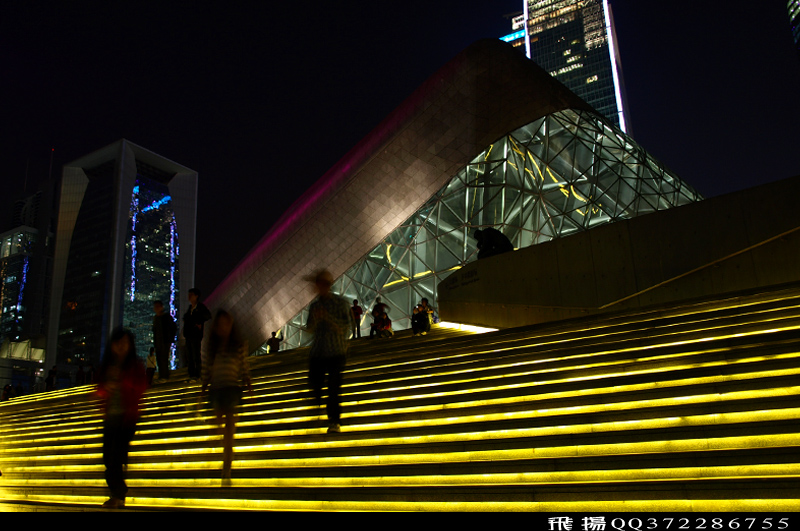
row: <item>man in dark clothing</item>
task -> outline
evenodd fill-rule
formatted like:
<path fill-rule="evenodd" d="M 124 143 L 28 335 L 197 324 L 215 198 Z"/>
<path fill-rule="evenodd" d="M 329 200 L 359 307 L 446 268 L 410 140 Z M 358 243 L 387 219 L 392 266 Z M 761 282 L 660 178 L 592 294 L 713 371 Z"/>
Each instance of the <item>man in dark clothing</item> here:
<path fill-rule="evenodd" d="M 353 305 L 351 309 L 353 319 L 353 323 L 352 338 L 361 338 L 361 317 L 363 313 L 363 309 L 358 305 L 358 300 L 353 300 Z"/>
<path fill-rule="evenodd" d="M 153 302 L 155 315 L 153 319 L 153 338 L 158 370 L 159 380 L 162 381 L 168 380 L 170 375 L 169 356 L 172 344 L 174 343 L 177 330 L 175 323 L 171 315 L 164 310 L 163 302 L 159 300 Z"/>
<path fill-rule="evenodd" d="M 474 236 L 477 241 L 478 253 L 478 259 L 484 258 L 514 250 L 513 246 L 508 238 L 501 232 L 496 229 L 489 227 L 490 228 L 480 229 L 475 231 Z"/>
<path fill-rule="evenodd" d="M 199 301 L 201 293 L 198 289 L 193 288 L 189 290 L 188 298 L 190 303 L 190 308 L 183 317 L 184 324 L 183 333 L 186 343 L 186 355 L 190 382 L 199 380 L 201 373 L 201 343 L 204 332 L 204 323 L 212 318 L 211 314 L 207 307 Z"/>
<path fill-rule="evenodd" d="M 346 363 L 347 341 L 352 325 L 352 313 L 346 301 L 330 291 L 333 281 L 331 274 L 327 271 L 323 270 L 308 279 L 314 281 L 318 295 L 310 307 L 306 329 L 315 335 L 309 353 L 309 381 L 317 403 L 322 404 L 322 389 L 327 375 L 328 394 L 326 408 L 329 425 L 328 433 L 340 433 L 341 408 L 339 395 L 342 382 L 342 373 Z"/>
<path fill-rule="evenodd" d="M 268 348 L 268 353 L 276 353 L 279 351 L 280 345 L 282 338 L 277 338 L 276 332 L 272 332 L 271 337 L 266 341 Z"/>

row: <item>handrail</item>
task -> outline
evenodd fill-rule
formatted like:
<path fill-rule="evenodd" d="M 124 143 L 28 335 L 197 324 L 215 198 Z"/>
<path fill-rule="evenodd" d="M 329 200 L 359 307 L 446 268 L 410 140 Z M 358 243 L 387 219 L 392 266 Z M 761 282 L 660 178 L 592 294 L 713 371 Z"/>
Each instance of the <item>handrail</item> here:
<path fill-rule="evenodd" d="M 753 245 L 735 252 L 722 258 L 718 259 L 659 283 L 644 289 L 638 292 L 607 304 L 599 307 L 598 310 L 603 310 L 615 305 L 623 302 L 652 290 L 663 286 L 674 281 L 720 263 L 734 257 L 752 250 L 758 247 L 765 245 L 799 230 L 800 226 L 772 237 Z"/>

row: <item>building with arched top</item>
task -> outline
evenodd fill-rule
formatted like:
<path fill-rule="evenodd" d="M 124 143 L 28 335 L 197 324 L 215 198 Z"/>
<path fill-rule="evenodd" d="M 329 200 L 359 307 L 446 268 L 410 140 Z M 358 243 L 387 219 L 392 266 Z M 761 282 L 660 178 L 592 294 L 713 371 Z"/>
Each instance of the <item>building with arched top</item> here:
<path fill-rule="evenodd" d="M 110 333 L 115 327 L 125 326 L 134 332 L 140 357 L 146 356 L 152 341 L 153 301 L 159 299 L 177 321 L 187 305 L 186 294 L 194 282 L 194 271 L 197 182 L 196 172 L 126 140 L 120 140 L 63 166 L 59 195 L 59 211 L 56 233 L 47 352 L 47 367 L 58 364 L 60 371 L 70 365 L 98 363 Z"/>
<path fill-rule="evenodd" d="M 377 296 L 388 304 L 395 329 L 408 328 L 413 306 L 424 296 L 435 305 L 438 282 L 476 258 L 475 228 L 496 227 L 519 249 L 604 224 L 697 201 L 701 197 L 590 106 L 514 48 L 496 39 L 474 43 L 433 75 L 298 199 L 206 300 L 210 308 L 224 308 L 234 313 L 251 348 L 262 345 L 274 330 L 282 330 L 287 346 L 303 345 L 310 339 L 302 329 L 314 294 L 302 277 L 320 268 L 327 268 L 336 279 L 333 290 L 349 300 L 358 299 L 364 309 L 372 306 Z M 360 326 L 368 331 L 371 318 L 365 317 Z"/>

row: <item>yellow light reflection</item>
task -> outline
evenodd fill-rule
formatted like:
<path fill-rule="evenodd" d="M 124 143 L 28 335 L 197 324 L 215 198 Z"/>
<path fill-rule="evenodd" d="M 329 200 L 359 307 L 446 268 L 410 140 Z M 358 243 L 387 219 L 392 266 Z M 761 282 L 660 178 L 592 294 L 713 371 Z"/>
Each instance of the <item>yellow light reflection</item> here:
<path fill-rule="evenodd" d="M 483 333 L 496 331 L 499 330 L 495 328 L 481 327 L 471 325 L 455 323 L 441 321 L 438 325 L 443 328 L 459 330 L 468 332 L 479 333 Z"/>

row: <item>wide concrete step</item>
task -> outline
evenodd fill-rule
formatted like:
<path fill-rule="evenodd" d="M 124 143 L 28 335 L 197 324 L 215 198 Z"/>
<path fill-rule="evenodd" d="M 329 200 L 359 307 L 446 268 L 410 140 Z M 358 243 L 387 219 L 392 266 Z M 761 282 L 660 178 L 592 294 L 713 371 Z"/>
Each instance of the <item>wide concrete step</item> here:
<path fill-rule="evenodd" d="M 128 459 L 129 509 L 378 510 L 544 510 L 548 511 L 699 510 L 800 510 L 800 290 L 794 287 L 756 293 L 475 335 L 439 330 L 421 338 L 402 333 L 389 340 L 353 340 L 343 390 L 343 433 L 327 435 L 324 409 L 314 403 L 307 388 L 307 348 L 251 359 L 255 393 L 245 395 L 237 425 L 233 480 L 224 488 L 220 482 L 221 439 L 196 384 L 188 384 L 178 371 L 172 382 L 150 388 L 143 401 L 143 415 Z M 0 405 L 0 509 L 27 510 L 56 507 L 62 510 L 93 510 L 107 498 L 102 461 L 102 414 L 89 386 L 24 398 Z"/>

